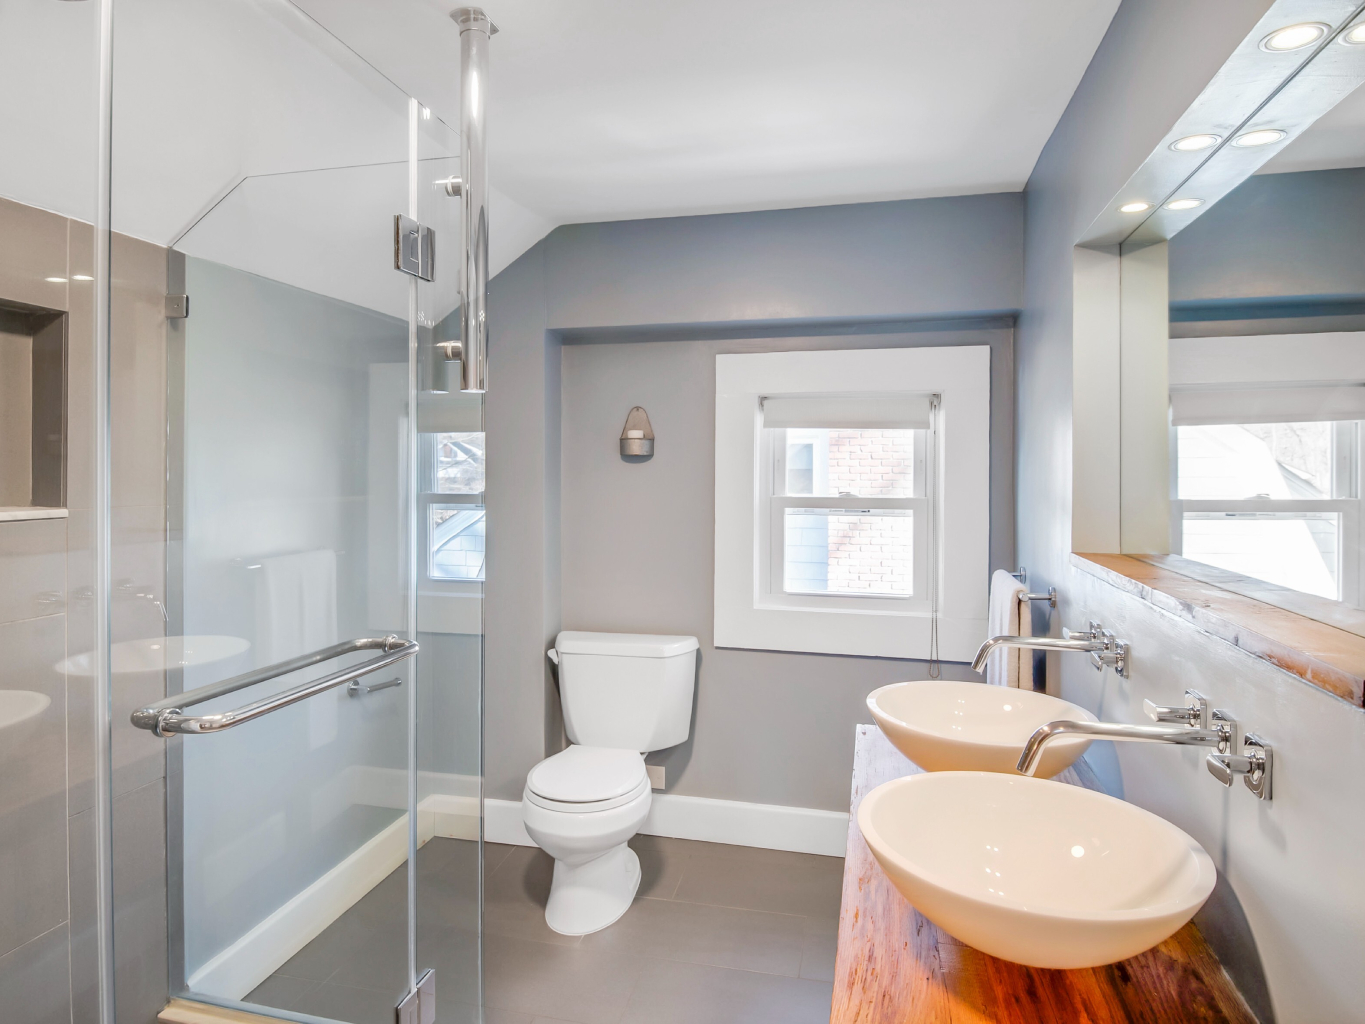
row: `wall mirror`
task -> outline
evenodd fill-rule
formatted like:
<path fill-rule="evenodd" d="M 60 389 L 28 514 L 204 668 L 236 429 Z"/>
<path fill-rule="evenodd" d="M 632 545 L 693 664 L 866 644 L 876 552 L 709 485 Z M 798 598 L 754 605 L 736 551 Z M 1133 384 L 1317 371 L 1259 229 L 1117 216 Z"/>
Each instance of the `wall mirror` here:
<path fill-rule="evenodd" d="M 1365 16 L 1356 4 L 1276 3 L 1087 233 L 1077 252 L 1075 551 L 1119 552 L 1248 598 L 1365 636 L 1365 306 Z"/>

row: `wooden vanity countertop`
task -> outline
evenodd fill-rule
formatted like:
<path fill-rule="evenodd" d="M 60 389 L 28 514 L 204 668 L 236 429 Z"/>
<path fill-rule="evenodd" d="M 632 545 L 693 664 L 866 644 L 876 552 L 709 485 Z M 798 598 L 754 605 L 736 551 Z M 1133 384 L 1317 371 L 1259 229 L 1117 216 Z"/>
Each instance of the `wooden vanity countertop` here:
<path fill-rule="evenodd" d="M 831 1018 L 831 1024 L 1052 1024 L 1117 1022 L 1257 1024 L 1254 1017 L 1193 922 L 1153 949 L 1122 962 L 1092 969 L 1060 970 L 1029 968 L 996 958 L 958 942 L 918 913 L 885 876 L 863 839 L 856 820 L 861 797 L 884 782 L 923 771 L 898 752 L 875 726 L 859 725 L 857 735 Z M 1058 781 L 1086 784 L 1071 768 Z"/>

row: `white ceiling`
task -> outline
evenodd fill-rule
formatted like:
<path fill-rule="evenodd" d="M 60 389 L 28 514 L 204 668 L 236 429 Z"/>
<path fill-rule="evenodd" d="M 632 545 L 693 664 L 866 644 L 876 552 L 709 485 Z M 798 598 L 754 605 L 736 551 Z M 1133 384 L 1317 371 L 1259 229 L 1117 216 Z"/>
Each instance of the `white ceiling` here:
<path fill-rule="evenodd" d="M 604 220 L 1021 190 L 1117 8 L 1117 0 L 978 0 L 974 3 L 873 0 L 839 6 L 818 0 L 684 0 L 672 3 L 607 0 L 486 0 L 485 9 L 501 30 L 491 44 L 489 135 L 491 180 L 517 203 L 554 223 Z M 295 0 L 303 8 L 391 78 L 456 123 L 458 34 L 446 15 L 454 0 Z"/>
<path fill-rule="evenodd" d="M 866 0 L 838 7 L 812 0 L 485 0 L 500 31 L 492 42 L 489 111 L 492 268 L 496 273 L 560 223 L 1018 190 L 1025 182 L 1116 9 L 1118 0 L 979 0 L 968 7 L 945 0 Z M 454 152 L 455 138 L 439 123 L 458 124 L 458 32 L 448 16 L 453 0 L 125 0 L 116 7 L 114 223 L 122 231 L 401 316 L 407 311 L 384 254 L 390 216 L 404 208 L 408 94 L 435 110 L 428 129 L 443 136 L 423 153 Z M 0 2 L 0 194 L 86 220 L 93 218 L 95 4 L 37 0 Z"/>
<path fill-rule="evenodd" d="M 1257 173 L 1279 173 L 1365 166 L 1365 87 L 1360 87 L 1314 123 L 1261 168 Z"/>

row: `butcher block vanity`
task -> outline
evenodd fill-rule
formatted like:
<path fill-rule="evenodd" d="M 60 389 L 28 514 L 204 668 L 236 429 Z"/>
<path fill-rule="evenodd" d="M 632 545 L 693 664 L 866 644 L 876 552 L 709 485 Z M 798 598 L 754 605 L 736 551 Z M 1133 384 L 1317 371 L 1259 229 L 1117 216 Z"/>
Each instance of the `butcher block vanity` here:
<path fill-rule="evenodd" d="M 1193 922 L 1153 949 L 1119 963 L 1082 970 L 1033 969 L 999 959 L 958 942 L 918 913 L 893 886 L 872 856 L 859 829 L 856 816 L 863 796 L 883 783 L 923 771 L 897 751 L 875 726 L 859 725 L 857 731 L 831 1024 L 946 1024 L 1131 1021 L 1254 1024 L 1256 1020 Z M 1059 783 L 1099 788 L 1083 761 L 1056 777 Z"/>

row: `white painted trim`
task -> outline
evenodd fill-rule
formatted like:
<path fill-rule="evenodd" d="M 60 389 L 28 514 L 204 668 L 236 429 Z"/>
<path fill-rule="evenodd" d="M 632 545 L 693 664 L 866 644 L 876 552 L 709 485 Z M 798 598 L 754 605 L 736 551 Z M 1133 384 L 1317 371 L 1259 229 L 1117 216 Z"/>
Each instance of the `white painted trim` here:
<path fill-rule="evenodd" d="M 845 854 L 849 815 L 842 812 L 667 794 L 654 794 L 649 816 L 640 831 L 644 834 L 683 839 L 841 857 Z M 485 801 L 485 839 L 490 842 L 529 846 L 536 845 L 523 828 L 520 801 L 489 799 Z"/>
<path fill-rule="evenodd" d="M 940 394 L 941 457 L 939 461 L 941 518 L 938 640 L 943 660 L 970 661 L 986 634 L 989 552 L 990 350 L 988 346 L 932 347 L 717 355 L 716 369 L 714 646 L 904 658 L 929 657 L 932 617 L 924 606 L 895 610 L 863 604 L 805 608 L 772 605 L 762 596 L 759 515 L 761 402 L 764 397 L 863 393 Z"/>

